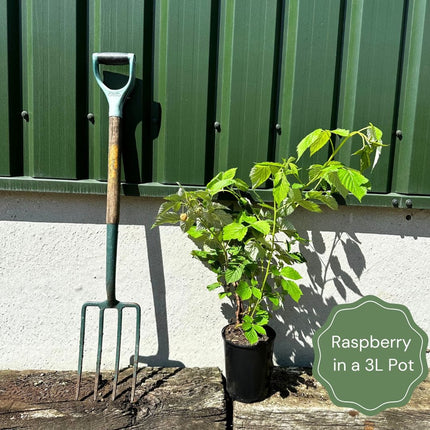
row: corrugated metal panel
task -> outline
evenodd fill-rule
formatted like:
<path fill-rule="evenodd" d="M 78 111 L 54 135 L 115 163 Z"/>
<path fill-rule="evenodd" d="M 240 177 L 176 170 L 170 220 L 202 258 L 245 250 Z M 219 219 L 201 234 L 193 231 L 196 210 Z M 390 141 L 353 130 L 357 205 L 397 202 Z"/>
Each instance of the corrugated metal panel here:
<path fill-rule="evenodd" d="M 10 176 L 11 175 L 22 175 L 22 128 L 20 110 L 21 98 L 19 56 L 19 6 L 18 2 L 12 2 L 5 0 L 0 0 L 0 88 L 0 150 L 1 154 L 0 161 L 0 175 Z"/>
<path fill-rule="evenodd" d="M 342 84 L 338 120 L 338 126 L 353 130 L 372 122 L 383 130 L 385 143 L 391 143 L 392 133 L 396 119 L 397 103 L 399 56 L 402 50 L 403 14 L 403 0 L 390 0 L 366 1 L 360 1 L 348 2 L 346 14 L 345 42 L 343 56 Z M 393 146 L 386 148 L 379 162 L 378 169 L 370 176 L 372 184 L 372 192 L 389 192 L 391 183 L 391 168 L 390 161 L 392 156 Z M 351 151 L 355 152 L 359 146 L 350 147 L 349 143 L 339 158 L 345 162 L 349 162 Z"/>
<path fill-rule="evenodd" d="M 142 181 L 144 174 L 143 155 L 145 146 L 151 145 L 147 134 L 143 132 L 144 122 L 148 124 L 148 107 L 150 96 L 150 82 L 142 80 L 144 67 L 149 68 L 151 63 L 147 57 L 151 57 L 151 49 L 144 46 L 146 33 L 144 27 L 145 19 L 148 12 L 144 0 L 130 0 L 126 2 L 119 0 L 89 0 L 88 51 L 87 55 L 90 65 L 86 79 L 88 83 L 89 93 L 88 111 L 94 114 L 95 118 L 94 123 L 88 123 L 89 131 L 89 174 L 91 178 L 100 179 L 106 179 L 107 175 L 108 113 L 108 104 L 106 98 L 94 78 L 91 63 L 91 53 L 96 52 L 132 52 L 136 54 L 136 80 L 131 99 L 125 104 L 123 114 L 123 134 L 122 141 L 123 163 L 122 176 L 127 182 L 138 183 Z M 101 66 L 101 70 L 105 83 L 112 88 L 122 87 L 128 81 L 128 66 Z"/>
<path fill-rule="evenodd" d="M 216 48 L 211 41 L 211 29 L 217 26 L 217 13 L 210 0 L 187 0 L 181 1 L 168 0 L 156 3 L 155 31 L 154 100 L 162 106 L 162 119 L 160 133 L 154 144 L 154 180 L 163 183 L 201 184 L 205 182 L 205 173 L 207 134 L 214 132 L 208 128 L 213 119 L 210 114 L 213 110 L 211 103 L 215 86 L 213 80 L 214 70 L 211 70 L 211 57 L 216 55 Z"/>
<path fill-rule="evenodd" d="M 219 73 L 218 88 L 217 118 L 221 126 L 221 132 L 217 135 L 215 153 L 215 170 L 223 170 L 233 167 L 239 167 L 239 175 L 245 176 L 255 161 L 267 159 L 272 150 L 269 145 L 271 132 L 274 126 L 271 122 L 274 105 L 272 94 L 273 85 L 276 85 L 276 43 L 277 17 L 281 2 L 274 0 L 225 0 L 221 2 Z"/>
<path fill-rule="evenodd" d="M 162 0 L 81 0 L 0 0 L 0 151 L 0 175 L 68 179 L 105 179 L 108 135 L 107 101 L 93 79 L 90 61 L 91 52 L 116 51 L 135 52 L 137 60 L 136 90 L 124 110 L 123 179 L 131 184 L 155 182 L 203 185 L 216 171 L 238 166 L 240 176 L 245 176 L 253 162 L 265 159 L 279 159 L 293 153 L 298 140 L 316 127 L 356 128 L 372 121 L 383 130 L 387 147 L 373 178 L 373 191 L 430 194 L 430 179 L 426 172 L 430 160 L 428 115 L 430 55 L 425 48 L 430 42 L 430 8 L 428 0 L 353 0 Z M 104 78 L 111 86 L 120 85 L 129 73 L 126 69 L 104 67 Z M 397 127 L 403 130 L 402 142 L 393 137 Z M 342 155 L 344 161 L 349 161 L 351 149 L 346 148 Z M 22 120 L 20 114 L 25 109 L 29 114 L 28 122 Z M 96 116 L 93 124 L 86 119 L 89 112 Z M 212 126 L 216 120 L 222 125 L 218 133 Z M 275 134 L 275 123 L 281 124 L 281 134 Z"/>
<path fill-rule="evenodd" d="M 311 131 L 317 128 L 332 128 L 333 115 L 337 107 L 336 93 L 337 89 L 336 79 L 338 70 L 337 56 L 342 39 L 339 34 L 342 29 L 343 8 L 341 0 L 318 0 L 308 1 L 292 0 L 287 2 L 284 14 L 284 36 L 282 50 L 281 89 L 279 99 L 280 108 L 279 115 L 279 123 L 282 127 L 281 132 L 277 139 L 277 159 L 286 158 L 290 155 L 294 155 L 296 146 L 303 137 Z M 323 161 L 324 154 L 313 157 L 313 162 Z"/>
<path fill-rule="evenodd" d="M 393 191 L 408 194 L 430 194 L 430 98 L 430 3 L 424 0 L 414 0 L 410 5 L 407 40 L 405 57 L 400 111 L 398 127 L 403 132 L 403 139 L 396 142 L 396 156 L 393 177 Z"/>
<path fill-rule="evenodd" d="M 77 68 L 80 63 L 78 57 L 86 54 L 77 50 L 79 36 L 77 19 L 79 3 L 72 0 L 59 2 L 54 0 L 21 1 L 22 29 L 22 63 L 23 107 L 29 114 L 29 120 L 24 125 L 24 174 L 36 177 L 79 178 L 79 168 L 84 168 L 86 150 L 80 146 L 86 140 L 82 133 L 84 125 L 83 111 L 77 111 L 82 104 L 78 102 L 78 97 L 86 97 L 83 88 L 83 75 L 79 76 Z"/>

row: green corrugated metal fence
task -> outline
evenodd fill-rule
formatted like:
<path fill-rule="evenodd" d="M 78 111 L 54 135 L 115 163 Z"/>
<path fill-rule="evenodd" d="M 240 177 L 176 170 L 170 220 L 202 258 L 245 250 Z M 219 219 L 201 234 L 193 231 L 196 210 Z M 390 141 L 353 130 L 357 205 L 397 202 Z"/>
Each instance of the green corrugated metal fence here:
<path fill-rule="evenodd" d="M 124 111 L 125 124 L 123 180 L 129 184 L 175 184 L 203 185 L 216 171 L 237 166 L 243 176 L 254 162 L 288 156 L 302 137 L 315 128 L 357 128 L 371 121 L 381 128 L 388 144 L 379 167 L 372 177 L 373 192 L 430 195 L 430 177 L 427 173 L 430 162 L 430 51 L 426 48 L 430 43 L 430 3 L 425 0 L 103 0 L 0 0 L 0 176 L 0 187 L 32 178 L 78 181 L 104 180 L 106 176 L 107 102 L 93 79 L 89 60 L 92 52 L 111 51 L 135 52 L 137 59 L 136 88 Z M 120 85 L 128 70 L 104 67 L 104 77 L 112 85 Z M 340 156 L 348 162 L 351 149 L 346 148 Z M 402 130 L 403 139 L 396 138 L 396 130 Z M 35 180 L 30 188 L 37 190 L 39 182 Z M 88 114 L 94 114 L 94 121 L 87 120 Z"/>

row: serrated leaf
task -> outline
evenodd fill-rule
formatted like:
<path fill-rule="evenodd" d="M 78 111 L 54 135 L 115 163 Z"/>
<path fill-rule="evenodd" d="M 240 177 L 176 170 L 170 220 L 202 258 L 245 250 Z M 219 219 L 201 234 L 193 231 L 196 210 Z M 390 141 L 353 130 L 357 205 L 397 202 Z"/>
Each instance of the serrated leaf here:
<path fill-rule="evenodd" d="M 242 224 L 235 222 L 232 223 L 227 225 L 223 228 L 223 240 L 231 240 L 233 239 L 242 240 L 245 236 L 248 230 L 248 227 Z"/>
<path fill-rule="evenodd" d="M 330 208 L 334 210 L 338 210 L 338 204 L 335 198 L 332 196 L 328 194 L 324 194 L 323 192 L 317 191 L 311 191 L 307 193 L 307 196 L 311 199 L 313 199 L 318 200 L 326 205 Z"/>
<path fill-rule="evenodd" d="M 254 328 L 252 328 L 248 330 L 244 330 L 244 332 L 245 336 L 251 345 L 252 345 L 258 342 L 258 335 Z"/>
<path fill-rule="evenodd" d="M 163 224 L 175 224 L 180 221 L 180 217 L 178 213 L 174 212 L 166 212 L 159 214 L 156 218 L 155 222 L 153 225 L 154 227 L 159 226 Z"/>
<path fill-rule="evenodd" d="M 214 282 L 216 283 L 213 283 L 207 286 L 207 288 L 210 292 L 211 291 L 218 288 L 222 286 L 219 282 Z"/>
<path fill-rule="evenodd" d="M 236 182 L 232 179 L 224 179 L 217 181 L 212 184 L 211 183 L 210 187 L 208 183 L 207 188 L 210 192 L 213 195 L 223 190 L 224 188 L 234 184 Z"/>
<path fill-rule="evenodd" d="M 293 281 L 282 279 L 281 282 L 282 287 L 290 296 L 295 302 L 298 302 L 303 293 L 302 292 L 299 286 Z"/>
<path fill-rule="evenodd" d="M 240 223 L 245 222 L 249 224 L 251 224 L 257 221 L 257 219 L 255 216 L 249 215 L 245 212 L 242 212 L 239 218 L 238 222 Z"/>
<path fill-rule="evenodd" d="M 236 292 L 242 300 L 248 300 L 252 295 L 252 290 L 251 288 L 246 281 L 241 281 L 236 288 Z"/>
<path fill-rule="evenodd" d="M 331 135 L 330 131 L 326 130 L 323 130 L 319 135 L 312 143 L 310 147 L 310 154 L 311 156 L 317 152 L 325 146 L 330 139 Z"/>
<path fill-rule="evenodd" d="M 310 133 L 301 140 L 297 147 L 297 152 L 298 156 L 297 160 L 299 160 L 305 151 L 312 145 L 314 141 L 318 139 L 321 134 L 324 130 L 323 130 L 319 128 Z"/>
<path fill-rule="evenodd" d="M 324 175 L 324 177 L 331 187 L 336 191 L 341 194 L 344 198 L 348 195 L 349 191 L 343 186 L 339 178 L 337 173 L 338 169 L 336 168 L 331 171 L 326 175 Z"/>
<path fill-rule="evenodd" d="M 285 277 L 293 280 L 297 280 L 302 278 L 302 277 L 294 268 L 290 267 L 284 267 L 281 271 L 281 275 Z"/>
<path fill-rule="evenodd" d="M 238 178 L 236 178 L 235 177 L 234 182 L 235 187 L 241 191 L 248 191 L 249 189 L 249 185 L 244 181 Z"/>
<path fill-rule="evenodd" d="M 225 279 L 228 284 L 230 284 L 239 281 L 242 276 L 244 268 L 242 265 L 238 265 L 230 267 L 225 271 Z"/>
<path fill-rule="evenodd" d="M 270 224 L 266 221 L 261 220 L 261 221 L 252 222 L 251 227 L 265 235 L 269 234 L 270 230 Z"/>
<path fill-rule="evenodd" d="M 272 172 L 271 167 L 263 164 L 264 163 L 260 163 L 253 166 L 250 172 L 250 177 L 253 189 L 259 186 L 265 182 L 270 176 Z"/>
<path fill-rule="evenodd" d="M 266 335 L 266 331 L 264 327 L 259 325 L 254 325 L 253 327 L 256 332 L 261 335 Z"/>
<path fill-rule="evenodd" d="M 233 168 L 228 170 L 224 172 L 223 172 L 221 177 L 223 181 L 224 180 L 232 179 L 234 178 L 236 174 L 237 168 Z"/>
<path fill-rule="evenodd" d="M 274 184 L 272 194 L 273 192 L 273 196 L 276 203 L 279 204 L 288 196 L 288 193 L 290 188 L 290 184 L 283 170 L 279 170 L 275 175 L 274 180 Z"/>
<path fill-rule="evenodd" d="M 337 128 L 338 129 L 332 130 L 332 133 L 337 135 L 340 136 L 345 137 L 349 136 L 350 132 L 349 130 Z"/>
<path fill-rule="evenodd" d="M 252 295 L 258 299 L 261 299 L 262 297 L 262 293 L 260 289 L 255 287 L 252 287 Z"/>
<path fill-rule="evenodd" d="M 348 168 L 345 168 L 338 171 L 337 175 L 342 185 L 350 192 L 361 202 L 362 197 L 367 193 L 367 188 L 363 185 L 368 182 L 367 178 L 362 175 L 361 173 L 356 170 Z"/>
<path fill-rule="evenodd" d="M 195 239 L 200 238 L 205 233 L 201 230 L 197 229 L 197 227 L 196 226 L 192 226 L 187 232 L 189 236 Z"/>
<path fill-rule="evenodd" d="M 320 207 L 317 203 L 307 200 L 301 200 L 297 202 L 300 206 L 309 211 L 314 212 L 321 212 L 321 208 Z"/>

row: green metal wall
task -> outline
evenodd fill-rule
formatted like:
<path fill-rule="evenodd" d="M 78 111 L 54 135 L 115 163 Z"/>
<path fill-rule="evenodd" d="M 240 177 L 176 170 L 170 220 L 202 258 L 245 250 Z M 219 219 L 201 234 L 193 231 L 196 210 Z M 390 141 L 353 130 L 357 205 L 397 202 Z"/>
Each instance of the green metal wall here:
<path fill-rule="evenodd" d="M 381 128 L 389 147 L 384 151 L 380 166 L 372 177 L 373 192 L 430 195 L 430 120 L 430 30 L 430 3 L 426 0 L 51 0 L 0 0 L 0 176 L 12 178 L 50 178 L 64 180 L 103 180 L 106 176 L 108 113 L 105 97 L 95 83 L 89 62 L 92 52 L 111 51 L 135 52 L 137 59 L 136 85 L 132 98 L 127 102 L 124 114 L 123 180 L 130 184 L 154 183 L 202 185 L 218 170 L 237 167 L 243 176 L 253 163 L 265 159 L 279 159 L 292 153 L 299 140 L 313 128 L 357 128 L 371 121 Z M 126 66 L 103 69 L 105 80 L 114 86 L 122 83 L 127 72 Z M 344 161 L 349 161 L 351 148 L 345 148 L 341 156 Z M 396 138 L 395 131 L 402 130 L 403 139 Z M 87 119 L 88 113 L 94 114 L 94 122 Z"/>

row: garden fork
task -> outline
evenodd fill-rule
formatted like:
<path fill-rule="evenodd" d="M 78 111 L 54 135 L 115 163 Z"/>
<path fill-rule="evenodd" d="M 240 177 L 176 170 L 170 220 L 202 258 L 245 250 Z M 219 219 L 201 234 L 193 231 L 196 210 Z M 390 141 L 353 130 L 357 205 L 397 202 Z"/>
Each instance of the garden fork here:
<path fill-rule="evenodd" d="M 119 372 L 122 325 L 122 313 L 124 308 L 134 308 L 136 312 L 136 325 L 135 346 L 131 395 L 131 403 L 134 399 L 137 376 L 140 336 L 141 309 L 137 303 L 120 302 L 116 299 L 115 291 L 117 248 L 120 196 L 120 168 L 121 158 L 120 151 L 122 108 L 134 84 L 135 55 L 120 53 L 94 53 L 92 57 L 94 74 L 98 84 L 106 95 L 109 105 L 109 140 L 108 163 L 107 199 L 106 222 L 107 226 L 106 253 L 106 284 L 107 300 L 100 302 L 87 302 L 83 304 L 81 311 L 81 322 L 78 367 L 78 377 L 76 389 L 76 400 L 79 400 L 84 349 L 86 311 L 88 307 L 99 307 L 99 315 L 98 343 L 94 392 L 94 400 L 96 400 L 99 385 L 103 338 L 104 313 L 106 309 L 118 309 L 115 367 L 112 394 L 113 401 L 116 396 Z M 129 65 L 129 75 L 127 84 L 121 89 L 110 89 L 103 83 L 99 69 L 99 64 L 114 65 Z"/>

